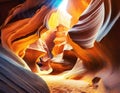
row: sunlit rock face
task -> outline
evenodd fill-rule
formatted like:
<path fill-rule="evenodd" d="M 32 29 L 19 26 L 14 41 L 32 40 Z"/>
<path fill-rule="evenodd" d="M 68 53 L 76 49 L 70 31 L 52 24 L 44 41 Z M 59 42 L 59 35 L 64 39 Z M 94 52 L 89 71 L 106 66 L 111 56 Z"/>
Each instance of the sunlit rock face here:
<path fill-rule="evenodd" d="M 119 91 L 112 86 L 117 86 L 119 82 L 117 73 L 111 74 L 111 60 L 107 55 L 107 50 L 95 41 L 100 41 L 103 37 L 107 35 L 113 25 L 118 19 L 120 16 L 120 12 L 117 12 L 112 21 L 111 18 L 111 13 L 112 15 L 111 6 L 111 0 L 75 0 L 25 0 L 16 0 L 20 3 L 15 7 L 9 11 L 8 17 L 4 21 L 1 26 L 1 46 L 7 51 L 1 51 L 0 57 L 2 61 L 6 59 L 5 65 L 1 62 L 1 67 L 5 69 L 9 66 L 7 71 L 4 75 L 2 79 L 3 86 L 7 73 L 11 73 L 10 77 L 14 77 L 16 82 L 22 82 L 21 91 L 26 90 L 27 92 L 36 90 L 39 93 L 49 93 L 49 89 L 53 93 L 60 93 L 58 92 L 67 93 L 107 93 L 104 84 L 109 90 L 113 90 L 110 88 L 114 88 L 113 91 Z M 46 81 L 47 85 L 40 79 L 38 84 L 38 80 L 35 82 L 30 79 L 32 78 L 37 79 L 38 77 L 30 72 L 31 71 L 37 74 L 41 77 Z M 4 87 L 11 89 L 9 86 L 12 84 L 17 84 L 12 86 L 15 87 L 20 84 L 14 83 L 8 83 L 9 85 Z M 31 86 L 26 86 L 26 84 L 24 76 L 29 78 L 27 84 Z M 21 74 L 20 81 L 16 77 L 17 73 Z M 111 79 L 108 79 L 108 77 L 112 78 L 113 83 L 106 82 L 106 80 L 110 81 Z M 11 72 L 11 67 L 18 72 Z M 27 89 L 22 89 L 23 86 L 29 88 Z M 27 69 L 29 75 L 25 73 Z M 1 74 L 3 74 L 5 71 L 2 70 Z M 3 2 L 8 2 L 6 1 L 0 1 L 4 4 Z M 12 60 L 6 60 L 12 58 Z M 16 66 L 16 64 L 22 66 Z M 98 78 L 94 78 L 96 75 Z M 13 63 L 11 66 L 11 61 Z M 37 90 L 38 87 L 41 88 Z M 100 82 L 98 82 L 99 80 L 100 77 Z M 32 85 L 31 82 L 34 82 Z M 23 69 L 22 71 L 19 69 Z M 48 90 L 47 84 L 49 88 Z M 32 86 L 31 90 L 28 89 L 31 88 Z M 2 56 L 7 55 L 4 57 Z M 52 79 L 57 78 L 54 80 Z"/>

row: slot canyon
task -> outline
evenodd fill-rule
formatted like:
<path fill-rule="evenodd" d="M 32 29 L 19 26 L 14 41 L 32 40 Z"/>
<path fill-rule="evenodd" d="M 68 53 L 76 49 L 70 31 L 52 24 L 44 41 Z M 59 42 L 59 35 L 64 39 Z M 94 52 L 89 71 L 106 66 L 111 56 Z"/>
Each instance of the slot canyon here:
<path fill-rule="evenodd" d="M 120 93 L 120 81 L 119 77 L 120 71 L 120 40 L 120 5 L 119 7 L 120 1 L 118 0 L 0 0 L 0 93 Z"/>

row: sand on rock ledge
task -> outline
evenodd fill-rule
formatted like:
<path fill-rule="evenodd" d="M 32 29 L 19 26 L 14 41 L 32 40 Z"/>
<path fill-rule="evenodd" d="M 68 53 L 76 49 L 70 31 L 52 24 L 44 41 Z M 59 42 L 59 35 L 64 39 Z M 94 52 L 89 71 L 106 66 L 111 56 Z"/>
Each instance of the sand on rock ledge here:
<path fill-rule="evenodd" d="M 95 85 L 97 86 L 93 86 L 90 82 L 83 80 L 78 80 L 66 79 L 62 76 L 56 75 L 55 76 L 51 75 L 46 75 L 48 76 L 41 76 L 46 82 L 48 85 L 51 92 L 52 93 L 107 93 L 105 88 L 102 82 L 102 80 L 100 80 L 98 84 Z"/>

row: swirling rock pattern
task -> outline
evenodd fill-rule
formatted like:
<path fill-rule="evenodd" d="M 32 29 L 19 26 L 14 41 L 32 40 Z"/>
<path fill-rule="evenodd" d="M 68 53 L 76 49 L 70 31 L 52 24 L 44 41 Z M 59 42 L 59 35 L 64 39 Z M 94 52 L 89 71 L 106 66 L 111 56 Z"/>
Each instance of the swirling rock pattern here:
<path fill-rule="evenodd" d="M 6 47 L 4 48 L 9 49 L 13 51 L 18 55 L 22 57 L 24 56 L 24 53 L 28 46 L 38 40 L 39 36 L 39 28 L 41 28 L 44 24 L 45 17 L 47 16 L 52 9 L 53 6 L 55 8 L 57 6 L 57 2 L 59 1 L 54 2 L 54 0 L 49 3 L 48 4 L 49 0 L 48 1 L 44 1 L 38 0 L 34 1 L 30 0 L 26 0 L 23 4 L 19 5 L 11 10 L 8 17 L 7 18 L 4 23 L 2 29 L 1 38 L 3 47 Z M 40 5 L 40 7 L 42 4 L 42 8 L 41 6 L 37 11 L 34 15 L 33 17 L 31 13 L 30 14 L 32 17 L 20 20 L 17 21 L 10 24 L 8 24 L 14 17 L 22 12 L 26 11 L 27 10 L 36 6 L 36 5 Z M 24 15 L 21 16 L 24 18 Z M 60 3 L 61 0 L 59 0 Z M 32 13 L 34 13 L 33 11 Z M 27 42 L 28 41 L 30 42 Z"/>
<path fill-rule="evenodd" d="M 25 77 L 22 79 L 20 75 L 18 80 L 17 77 L 18 79 L 17 75 L 22 74 L 32 81 L 30 77 L 35 75 L 31 73 L 32 72 L 27 71 L 23 68 L 24 67 L 29 70 L 30 70 L 26 63 L 23 61 L 19 61 L 21 56 L 21 58 L 24 56 L 25 52 L 29 45 L 35 42 L 39 39 L 40 33 L 40 31 L 44 31 L 43 30 L 47 31 L 46 24 L 46 16 L 49 17 L 51 12 L 51 9 L 56 6 L 59 1 L 53 2 L 56 0 L 43 0 L 45 1 L 39 0 L 26 0 L 24 3 L 12 9 L 9 15 L 5 21 L 2 27 L 1 40 L 2 38 L 2 46 L 9 51 L 12 50 L 12 54 L 15 56 L 6 57 L 6 58 L 10 59 L 12 58 L 15 60 L 9 60 L 9 61 L 2 56 L 6 55 L 9 56 L 10 52 L 8 54 L 4 54 L 2 51 L 0 55 L 1 61 L 0 68 L 1 82 L 0 82 L 2 86 L 0 87 L 2 91 L 1 92 L 5 91 L 6 92 L 2 87 L 10 89 L 11 92 L 15 90 L 11 90 L 11 85 L 15 88 L 22 92 L 25 91 L 29 92 L 35 90 L 36 92 L 49 93 L 49 91 L 46 85 L 40 79 L 42 85 L 40 85 L 33 81 L 33 83 L 29 82 L 30 81 L 27 82 Z M 74 51 L 80 55 L 80 56 L 77 57 L 83 58 L 83 64 L 84 62 L 86 67 L 87 68 L 92 67 L 96 69 L 96 66 L 98 69 L 100 65 L 103 61 L 103 56 L 99 49 L 96 49 L 92 52 L 88 50 L 82 49 L 85 48 L 89 48 L 93 47 L 96 40 L 100 40 L 109 32 L 110 28 L 109 29 L 105 28 L 108 27 L 111 15 L 111 7 L 110 0 L 92 0 L 87 8 L 82 14 L 79 19 L 78 23 L 73 26 L 68 32 L 70 38 L 74 43 L 78 45 L 77 47 L 71 44 L 73 48 L 78 48 L 79 51 Z M 26 16 L 26 15 L 23 14 L 30 8 L 34 8 L 31 12 L 31 13 Z M 50 36 L 48 38 L 46 37 L 48 40 L 48 45 L 50 49 L 53 44 L 49 44 L 49 40 Z M 119 18 L 120 14 L 119 12 L 113 23 Z M 9 81 L 9 84 L 5 85 L 6 81 L 6 77 L 8 79 L 7 84 Z M 22 67 L 18 65 L 17 67 L 15 63 L 19 63 Z M 14 82 L 11 78 L 12 76 L 14 80 L 15 78 Z M 38 86 L 40 86 L 40 90 L 39 91 Z M 11 77 L 7 77 L 8 74 Z M 35 76 L 35 79 L 39 78 Z M 17 20 L 12 20 L 15 18 Z M 106 61 L 107 57 L 104 60 L 105 61 Z M 22 80 L 24 82 L 19 82 Z M 88 61 L 86 63 L 84 61 L 86 61 Z M 33 63 L 36 65 L 34 61 Z M 57 68 L 56 64 L 54 67 L 56 66 L 56 68 Z M 27 74 L 29 73 L 31 74 L 29 75 Z M 78 75 L 80 74 L 82 73 L 78 73 Z M 104 79 L 104 76 L 100 76 L 103 77 Z M 110 78 L 114 78 L 114 75 L 113 77 Z M 88 60 L 84 60 L 85 59 L 87 59 Z M 23 73 L 26 72 L 28 72 L 27 73 Z M 36 89 L 33 88 L 37 87 L 36 88 Z M 15 83 L 18 82 L 20 83 Z M 26 85 L 28 84 L 29 86 Z M 16 86 L 18 85 L 19 87 Z M 31 90 L 29 89 L 32 88 Z"/>
<path fill-rule="evenodd" d="M 74 42 L 80 46 L 80 47 L 85 48 L 90 48 L 94 46 L 94 43 L 96 40 L 99 41 L 105 37 L 110 30 L 114 24 L 120 16 L 120 12 L 118 10 L 118 14 L 114 17 L 113 21 L 111 21 L 111 15 L 112 11 L 111 2 L 110 0 L 91 0 L 91 2 L 88 7 L 80 17 L 78 23 L 73 26 L 72 29 L 68 30 L 70 31 L 68 32 L 70 37 L 73 41 Z"/>
<path fill-rule="evenodd" d="M 78 22 L 77 24 L 73 26 L 73 28 L 68 31 L 70 32 L 68 32 L 71 39 L 80 46 L 84 48 L 90 48 L 94 46 L 94 43 L 96 39 L 98 31 L 99 31 L 102 25 L 104 18 L 104 4 L 103 0 L 92 0 L 91 4 L 88 7 L 80 17 Z"/>

